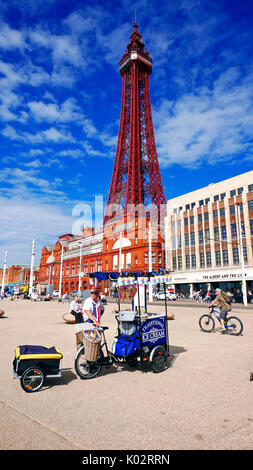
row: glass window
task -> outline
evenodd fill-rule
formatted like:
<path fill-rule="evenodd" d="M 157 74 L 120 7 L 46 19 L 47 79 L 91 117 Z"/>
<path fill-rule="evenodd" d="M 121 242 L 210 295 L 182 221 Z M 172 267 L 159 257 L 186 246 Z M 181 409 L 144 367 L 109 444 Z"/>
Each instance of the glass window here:
<path fill-rule="evenodd" d="M 209 213 L 208 212 L 204 212 L 204 220 L 207 221 L 209 220 Z"/>
<path fill-rule="evenodd" d="M 216 219 L 218 218 L 218 210 L 213 210 L 213 218 Z"/>
<path fill-rule="evenodd" d="M 249 200 L 251 201 L 248 201 L 248 207 L 249 211 L 253 211 L 253 200 Z"/>
<path fill-rule="evenodd" d="M 186 255 L 185 259 L 186 261 L 186 269 L 189 269 L 190 267 L 190 255 Z"/>
<path fill-rule="evenodd" d="M 214 237 L 215 241 L 219 241 L 219 227 L 214 227 Z"/>
<path fill-rule="evenodd" d="M 230 215 L 234 215 L 235 213 L 235 207 L 236 206 L 233 205 L 229 206 L 229 209 Z"/>
<path fill-rule="evenodd" d="M 205 267 L 205 264 L 204 253 L 200 253 L 200 265 L 201 267 Z"/>
<path fill-rule="evenodd" d="M 176 249 L 176 237 L 172 237 L 172 249 Z"/>
<path fill-rule="evenodd" d="M 188 218 L 184 218 L 184 225 L 185 227 L 188 226 Z"/>
<path fill-rule="evenodd" d="M 172 261 L 173 259 L 173 269 L 174 271 L 178 269 L 177 268 L 176 257 L 173 257 Z"/>
<path fill-rule="evenodd" d="M 224 266 L 229 264 L 228 252 L 229 251 L 225 249 L 225 250 L 222 251 L 223 260 L 223 264 Z"/>
<path fill-rule="evenodd" d="M 192 254 L 191 256 L 192 268 L 195 268 L 196 266 L 196 254 Z"/>
<path fill-rule="evenodd" d="M 227 238 L 226 225 L 222 225 L 224 226 L 221 226 L 221 232 L 222 240 L 226 240 Z"/>
<path fill-rule="evenodd" d="M 182 256 L 178 256 L 178 269 L 181 270 L 182 270 Z"/>
<path fill-rule="evenodd" d="M 214 202 L 218 201 L 219 199 L 219 195 L 215 195 L 214 198 Z"/>
<path fill-rule="evenodd" d="M 241 187 L 237 189 L 237 194 L 239 195 L 243 193 L 243 187 Z"/>
<path fill-rule="evenodd" d="M 206 255 L 206 262 L 208 267 L 210 267 L 212 265 L 211 260 L 211 252 L 207 252 Z"/>
<path fill-rule="evenodd" d="M 203 230 L 202 230 L 200 231 L 199 232 L 199 244 L 203 244 L 204 242 L 203 234 Z"/>
<path fill-rule="evenodd" d="M 202 214 L 198 214 L 198 222 L 201 223 L 202 221 Z"/>
<path fill-rule="evenodd" d="M 204 204 L 204 200 L 200 200 L 199 202 L 199 206 L 203 206 Z M 252 186 L 253 186 L 253 185 L 252 184 Z"/>
<path fill-rule="evenodd" d="M 194 216 L 190 216 L 190 224 L 193 225 L 194 223 Z"/>
<path fill-rule="evenodd" d="M 253 192 L 253 184 L 249 184 L 251 185 L 248 185 L 248 192 Z"/>
<path fill-rule="evenodd" d="M 250 234 L 253 235 L 253 219 L 251 219 L 250 222 Z"/>
<path fill-rule="evenodd" d="M 117 269 L 118 265 L 118 255 L 114 255 L 113 258 L 113 269 Z M 146 262 L 146 252 L 145 254 L 145 264 Z"/>
<path fill-rule="evenodd" d="M 177 239 L 178 241 L 178 248 L 181 248 L 181 235 L 178 235 Z"/>
<path fill-rule="evenodd" d="M 187 232 L 185 235 L 185 246 L 188 247 L 189 245 L 189 235 Z"/>
<path fill-rule="evenodd" d="M 233 248 L 233 264 L 237 264 L 235 265 L 239 264 L 239 255 L 238 248 Z"/>
<path fill-rule="evenodd" d="M 190 235 L 191 239 L 191 245 L 194 246 L 195 246 L 195 233 L 193 232 L 192 231 Z"/>
<path fill-rule="evenodd" d="M 209 202 L 211 200 L 209 199 L 211 198 L 206 198 L 205 201 L 206 206 Z"/>
<path fill-rule="evenodd" d="M 221 264 L 221 255 L 220 251 L 217 251 L 215 252 L 216 266 L 220 266 Z"/>
<path fill-rule="evenodd" d="M 246 263 L 248 263 L 247 251 L 247 247 L 243 247 L 243 251 L 244 261 Z"/>
<path fill-rule="evenodd" d="M 232 223 L 234 224 L 231 224 L 231 233 L 232 239 L 238 238 L 237 237 L 237 232 L 236 223 Z"/>
<path fill-rule="evenodd" d="M 190 208 L 190 204 L 187 204 L 185 207 L 186 210 L 189 210 Z"/>
<path fill-rule="evenodd" d="M 226 193 L 225 192 L 220 195 L 220 199 L 223 200 L 225 199 Z"/>
<path fill-rule="evenodd" d="M 220 217 L 225 217 L 225 208 L 223 207 L 224 208 L 220 208 Z"/>
<path fill-rule="evenodd" d="M 231 190 L 230 193 L 230 197 L 232 197 L 236 195 L 236 190 L 234 189 L 235 190 Z"/>
<path fill-rule="evenodd" d="M 244 221 L 241 221 L 241 236 L 244 237 L 245 237 L 245 226 Z"/>
<path fill-rule="evenodd" d="M 208 243 L 206 244 L 210 243 L 210 230 L 209 229 L 205 229 L 205 243 Z"/>

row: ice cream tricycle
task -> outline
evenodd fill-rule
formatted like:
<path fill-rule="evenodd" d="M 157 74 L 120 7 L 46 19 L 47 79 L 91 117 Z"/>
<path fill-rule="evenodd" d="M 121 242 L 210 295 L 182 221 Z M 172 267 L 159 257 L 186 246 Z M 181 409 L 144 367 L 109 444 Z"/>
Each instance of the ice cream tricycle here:
<path fill-rule="evenodd" d="M 129 289 L 120 289 L 128 286 L 119 286 L 119 298 L 123 291 L 129 290 L 132 301 L 132 310 L 120 310 L 115 315 L 117 327 L 111 350 L 108 347 L 105 332 L 109 327 L 102 326 L 88 332 L 84 332 L 82 341 L 75 357 L 75 369 L 78 376 L 82 379 L 88 379 L 95 378 L 99 373 L 103 367 L 109 367 L 115 364 L 126 364 L 133 368 L 144 364 L 150 366 L 154 373 L 160 373 L 166 368 L 169 352 L 168 323 L 167 314 L 166 295 L 165 298 L 165 313 L 161 314 L 150 313 L 144 312 L 140 305 L 140 282 L 129 284 Z M 133 297 L 137 298 L 137 306 L 134 307 Z"/>
<path fill-rule="evenodd" d="M 147 313 L 146 308 L 141 308 L 143 305 L 142 301 L 146 302 L 146 291 L 145 287 L 146 279 L 138 279 L 140 280 L 126 279 L 123 284 L 118 286 L 118 299 L 117 303 L 118 311 L 115 315 L 117 327 L 111 350 L 109 350 L 106 339 L 105 332 L 109 327 L 103 326 L 81 331 L 81 337 L 75 357 L 74 365 L 77 375 L 82 379 L 88 379 L 95 378 L 103 367 L 109 367 L 115 364 L 125 364 L 131 367 L 136 367 L 140 365 L 149 365 L 155 374 L 161 372 L 166 368 L 169 355 L 168 319 L 167 314 L 166 294 L 165 298 L 165 314 Z M 23 390 L 29 393 L 39 391 L 47 378 L 61 378 L 61 370 L 69 370 L 69 368 L 61 368 L 63 355 L 57 348 L 32 345 L 23 345 L 16 348 L 12 371 L 14 378 L 19 379 Z M 132 310 L 120 309 L 120 300 L 127 301 L 132 300 Z"/>

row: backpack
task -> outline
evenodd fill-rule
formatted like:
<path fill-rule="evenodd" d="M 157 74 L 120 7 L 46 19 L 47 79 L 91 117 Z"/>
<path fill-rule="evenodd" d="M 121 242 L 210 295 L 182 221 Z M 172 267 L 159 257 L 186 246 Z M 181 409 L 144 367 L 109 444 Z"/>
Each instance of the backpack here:
<path fill-rule="evenodd" d="M 228 295 L 223 292 L 221 292 L 222 295 L 224 299 L 227 304 L 231 305 L 231 300 L 229 296 L 228 298 Z"/>

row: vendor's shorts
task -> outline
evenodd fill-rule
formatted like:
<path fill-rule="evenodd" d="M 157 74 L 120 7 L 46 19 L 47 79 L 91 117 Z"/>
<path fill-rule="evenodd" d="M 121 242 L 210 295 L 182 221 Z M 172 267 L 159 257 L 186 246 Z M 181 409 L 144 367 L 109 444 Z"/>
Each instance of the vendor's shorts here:
<path fill-rule="evenodd" d="M 225 319 L 227 315 L 230 310 L 221 310 L 220 313 L 220 319 L 224 319 L 223 320 Z"/>

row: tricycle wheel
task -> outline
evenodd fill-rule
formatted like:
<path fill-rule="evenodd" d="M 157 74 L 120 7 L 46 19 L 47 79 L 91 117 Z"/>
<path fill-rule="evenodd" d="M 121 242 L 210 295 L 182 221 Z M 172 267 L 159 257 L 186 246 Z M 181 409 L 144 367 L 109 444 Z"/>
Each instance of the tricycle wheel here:
<path fill-rule="evenodd" d="M 21 386 L 24 391 L 28 393 L 30 393 L 38 391 L 43 385 L 45 378 L 44 372 L 40 368 L 36 367 L 30 367 L 24 371 L 21 377 Z"/>
<path fill-rule="evenodd" d="M 165 349 L 161 346 L 160 346 L 156 348 L 152 356 L 151 365 L 152 369 L 154 373 L 158 373 L 162 372 L 165 368 L 167 363 L 167 354 Z"/>
<path fill-rule="evenodd" d="M 100 354 L 98 360 L 94 362 L 91 362 L 84 358 L 85 347 L 83 345 L 79 350 L 76 356 L 75 361 L 75 369 L 78 376 L 82 379 L 90 379 L 96 377 L 101 370 L 103 364 L 103 360 L 104 356 L 102 350 L 100 350 Z"/>

